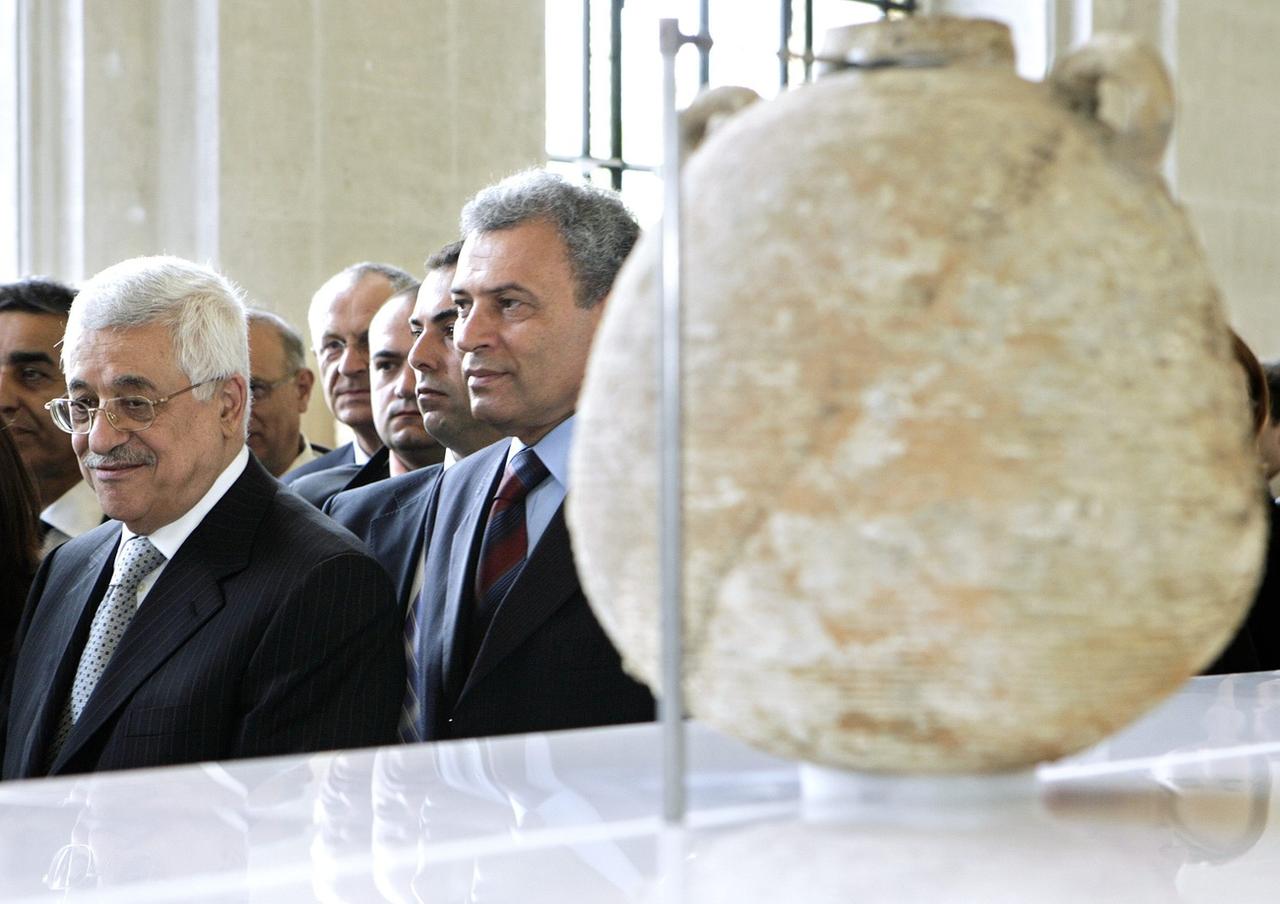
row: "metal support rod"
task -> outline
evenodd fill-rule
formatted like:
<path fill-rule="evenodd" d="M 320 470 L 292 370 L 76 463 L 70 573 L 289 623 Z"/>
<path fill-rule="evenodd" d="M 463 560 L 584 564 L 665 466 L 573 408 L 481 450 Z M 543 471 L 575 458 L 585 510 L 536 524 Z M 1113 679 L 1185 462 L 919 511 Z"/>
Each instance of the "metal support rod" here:
<path fill-rule="evenodd" d="M 663 818 L 669 823 L 681 823 L 685 813 L 685 752 L 682 683 L 683 645 L 682 599 L 683 583 L 681 321 L 682 263 L 680 149 L 676 104 L 676 55 L 686 42 L 708 49 L 711 41 L 706 33 L 691 37 L 681 34 L 677 19 L 662 19 L 659 23 L 659 44 L 663 59 L 663 169 L 664 199 L 659 264 L 661 275 L 661 323 L 658 359 L 661 386 L 658 440 L 660 449 L 660 518 L 662 677 L 659 709 L 663 742 Z"/>
<path fill-rule="evenodd" d="M 781 89 L 787 88 L 789 83 L 790 49 L 790 44 L 793 28 L 793 0 L 780 0 L 780 33 L 779 54 L 779 85 Z"/>
<path fill-rule="evenodd" d="M 805 0 L 804 7 L 804 83 L 812 82 L 812 66 L 814 33 L 813 22 L 813 0 Z"/>
<path fill-rule="evenodd" d="M 699 28 L 698 37 L 701 39 L 697 45 L 699 54 L 699 87 L 704 88 L 709 84 L 710 78 L 709 4 L 711 0 L 700 0 L 699 7 Z"/>
<path fill-rule="evenodd" d="M 611 128 L 610 143 L 610 157 L 621 160 L 623 156 L 622 78 L 622 9 L 624 0 L 612 0 L 610 26 L 610 93 Z M 612 187 L 616 190 L 621 191 L 623 171 L 621 167 L 610 169 Z"/>
<path fill-rule="evenodd" d="M 583 25 L 582 40 L 583 44 L 582 61 L 582 119 L 581 156 L 588 157 L 592 156 L 591 115 L 591 7 L 593 0 L 583 0 L 582 9 L 582 21 Z"/>

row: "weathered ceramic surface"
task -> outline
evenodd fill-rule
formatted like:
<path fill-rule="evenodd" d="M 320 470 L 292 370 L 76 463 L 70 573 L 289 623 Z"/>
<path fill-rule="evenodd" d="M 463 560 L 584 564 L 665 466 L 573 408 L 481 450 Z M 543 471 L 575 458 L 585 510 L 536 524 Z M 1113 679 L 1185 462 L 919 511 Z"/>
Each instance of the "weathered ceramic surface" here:
<path fill-rule="evenodd" d="M 1265 531 L 1242 378 L 1231 356 L 1221 307 L 1189 226 L 1157 177 L 1106 128 L 1055 101 L 1054 92 L 994 66 L 848 72 L 743 111 L 718 129 L 689 161 L 686 173 L 686 697 L 696 716 L 777 753 L 863 770 L 944 772 L 1010 769 L 1077 751 L 1133 719 L 1209 662 L 1234 632 L 1256 585 Z M 649 234 L 623 270 L 598 335 L 581 401 L 568 513 L 579 570 L 595 609 L 635 675 L 658 685 L 656 234 Z"/>

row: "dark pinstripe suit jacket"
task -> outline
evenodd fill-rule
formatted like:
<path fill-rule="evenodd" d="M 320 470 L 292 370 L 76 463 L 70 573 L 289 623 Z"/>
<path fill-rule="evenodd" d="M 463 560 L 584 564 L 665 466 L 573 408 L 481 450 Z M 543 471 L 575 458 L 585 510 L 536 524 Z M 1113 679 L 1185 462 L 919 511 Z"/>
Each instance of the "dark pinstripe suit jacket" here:
<path fill-rule="evenodd" d="M 476 562 L 488 510 L 502 474 L 509 441 L 504 440 L 464 459 L 445 473 L 428 516 L 424 593 L 426 600 L 424 632 L 425 705 L 428 740 L 563 729 L 653 720 L 655 703 L 648 690 L 623 672 L 619 655 L 593 615 L 580 586 L 561 506 L 498 608 L 472 664 L 465 661 L 465 631 L 474 602 L 473 587 Z"/>
<path fill-rule="evenodd" d="M 149 591 L 58 758 L 46 769 L 47 748 L 68 695 L 93 614 L 108 584 L 121 527 L 114 520 L 64 545 L 46 559 L 36 579 L 22 626 L 7 715 L 3 772 L 5 779 L 300 752 L 392 742 L 403 692 L 402 622 L 386 575 L 355 538 L 283 488 L 252 458 L 243 474 L 191 534 Z"/>

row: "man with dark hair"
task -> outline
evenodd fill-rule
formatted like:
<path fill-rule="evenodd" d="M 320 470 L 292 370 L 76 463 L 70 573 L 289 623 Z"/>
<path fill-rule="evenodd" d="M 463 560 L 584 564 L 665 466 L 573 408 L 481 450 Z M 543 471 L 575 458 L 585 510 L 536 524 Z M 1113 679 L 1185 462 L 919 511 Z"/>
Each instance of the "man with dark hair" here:
<path fill-rule="evenodd" d="M 421 592 L 423 580 L 424 537 L 429 503 L 443 469 L 500 439 L 502 434 L 472 418 L 459 355 L 452 342 L 452 326 L 457 314 L 450 290 L 462 242 L 454 242 L 432 255 L 425 263 L 426 273 L 408 321 L 413 340 L 407 359 L 414 372 L 417 404 L 424 428 L 447 449 L 443 466 L 433 465 L 373 485 L 342 492 L 325 505 L 325 511 L 362 539 L 395 582 L 397 597 L 406 613 Z M 412 726 L 412 714 L 405 713 L 400 732 L 406 740 L 421 739 Z M 412 637 L 414 624 L 407 624 L 407 633 Z"/>
<path fill-rule="evenodd" d="M 614 278 L 638 236 L 638 225 L 615 194 L 536 170 L 518 174 L 479 192 L 462 210 L 463 244 L 452 289 L 457 315 L 454 331 L 474 417 L 513 439 L 493 444 L 445 472 L 429 514 L 424 583 L 412 616 L 417 636 L 409 663 L 412 693 L 406 703 L 418 737 L 440 739 L 585 727 L 653 719 L 653 699 L 648 690 L 625 674 L 618 654 L 591 611 L 578 580 L 563 511 L 575 409 L 591 342 Z"/>
<path fill-rule="evenodd" d="M 313 346 L 321 371 L 321 385 L 326 403 L 336 419 L 351 429 L 356 440 L 338 447 L 331 452 L 286 474 L 283 481 L 290 484 L 302 477 L 334 466 L 348 464 L 365 465 L 382 447 L 375 428 L 370 395 L 368 330 L 373 316 L 389 298 L 413 284 L 415 280 L 410 274 L 390 264 L 362 262 L 347 267 L 326 281 L 313 296 L 308 315 Z"/>
<path fill-rule="evenodd" d="M 57 345 L 61 340 L 75 292 L 59 282 L 41 278 L 31 278 L 0 286 L 0 427 L 9 431 L 36 482 L 40 498 L 44 553 L 102 523 L 102 513 L 92 489 L 83 481 L 70 438 L 56 427 L 43 405 L 66 391 Z"/>
<path fill-rule="evenodd" d="M 246 312 L 249 330 L 251 407 L 248 440 L 249 447 L 271 474 L 277 478 L 294 469 L 318 458 L 331 450 L 309 442 L 301 431 L 301 417 L 307 410 L 315 377 L 305 362 L 305 348 L 300 332 L 280 317 L 264 310 L 250 309 Z"/>

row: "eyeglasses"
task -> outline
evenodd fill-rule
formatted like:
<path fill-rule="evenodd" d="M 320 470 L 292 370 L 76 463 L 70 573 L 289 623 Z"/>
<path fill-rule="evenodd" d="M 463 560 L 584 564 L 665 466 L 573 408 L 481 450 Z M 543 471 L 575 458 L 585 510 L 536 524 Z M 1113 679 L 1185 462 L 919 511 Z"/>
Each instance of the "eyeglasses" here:
<path fill-rule="evenodd" d="M 128 396 L 102 400 L 97 407 L 83 401 L 64 398 L 53 399 L 43 406 L 50 412 L 54 424 L 66 433 L 86 435 L 91 431 L 97 412 L 104 412 L 111 426 L 120 432 L 137 432 L 147 429 L 156 419 L 156 408 L 185 393 L 223 378 L 215 378 L 190 385 L 165 397 L 153 400 L 142 396 Z"/>
<path fill-rule="evenodd" d="M 269 399 L 275 389 L 296 379 L 298 373 L 294 373 L 273 381 L 268 381 L 255 378 L 250 379 L 249 388 L 253 402 L 261 403 Z"/>

